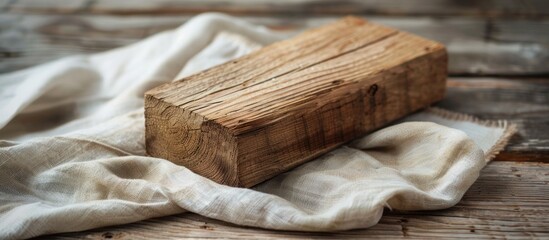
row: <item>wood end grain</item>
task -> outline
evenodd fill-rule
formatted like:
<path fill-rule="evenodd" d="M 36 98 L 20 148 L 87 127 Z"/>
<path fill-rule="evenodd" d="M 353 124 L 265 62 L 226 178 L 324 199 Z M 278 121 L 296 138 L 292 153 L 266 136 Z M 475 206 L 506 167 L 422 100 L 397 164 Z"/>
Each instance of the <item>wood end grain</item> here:
<path fill-rule="evenodd" d="M 359 18 L 351 16 L 325 26 L 307 31 L 295 38 L 275 43 L 250 54 L 178 81 L 160 86 L 146 93 L 145 106 L 147 150 L 150 155 L 163 158 L 185 166 L 195 172 L 221 183 L 243 187 L 252 186 L 314 158 L 349 141 L 442 99 L 445 93 L 447 70 L 447 54 L 443 45 L 400 31 L 371 23 Z"/>

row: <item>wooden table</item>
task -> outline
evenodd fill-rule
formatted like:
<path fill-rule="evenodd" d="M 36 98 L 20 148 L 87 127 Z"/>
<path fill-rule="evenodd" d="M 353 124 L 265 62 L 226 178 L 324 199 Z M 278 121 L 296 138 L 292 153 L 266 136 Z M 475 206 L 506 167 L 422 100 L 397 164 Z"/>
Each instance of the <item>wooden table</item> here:
<path fill-rule="evenodd" d="M 437 105 L 451 110 L 472 114 L 485 119 L 506 119 L 518 125 L 520 131 L 501 154 L 483 170 L 481 176 L 458 205 L 447 210 L 419 212 L 386 212 L 380 223 L 370 229 L 328 233 L 315 233 L 274 231 L 238 226 L 189 213 L 148 220 L 130 224 L 81 232 L 46 236 L 55 239 L 93 238 L 141 239 L 160 238 L 339 238 L 378 237 L 402 238 L 406 237 L 483 238 L 549 238 L 549 1 L 464 1 L 436 0 L 336 1 L 288 0 L 276 1 L 215 0 L 206 2 L 195 0 L 159 0 L 155 1 L 135 0 L 127 2 L 100 0 L 0 0 L 0 72 L 7 72 L 27 67 L 68 55 L 97 52 L 128 44 L 160 31 L 176 27 L 194 15 L 206 11 L 226 12 L 278 30 L 297 30 L 319 25 L 347 14 L 364 16 L 372 21 L 391 26 L 437 40 L 447 45 L 450 56 L 449 91 L 446 98 Z"/>

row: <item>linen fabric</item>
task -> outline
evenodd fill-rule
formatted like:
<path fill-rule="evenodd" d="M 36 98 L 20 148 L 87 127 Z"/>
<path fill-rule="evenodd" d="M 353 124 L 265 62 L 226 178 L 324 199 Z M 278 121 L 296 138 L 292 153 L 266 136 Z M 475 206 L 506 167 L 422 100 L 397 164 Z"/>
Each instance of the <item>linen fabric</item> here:
<path fill-rule="evenodd" d="M 0 195 L 0 239 L 28 238 L 45 234 L 83 230 L 138 221 L 144 219 L 190 211 L 209 217 L 243 225 L 274 229 L 313 231 L 328 231 L 370 227 L 378 222 L 385 207 L 401 210 L 424 210 L 448 208 L 456 204 L 475 180 L 489 159 L 501 149 L 514 129 L 504 122 L 480 121 L 468 116 L 435 109 L 417 113 L 392 126 L 381 129 L 250 189 L 236 188 L 217 184 L 169 161 L 147 156 L 144 143 L 143 95 L 145 91 L 163 83 L 169 82 L 246 54 L 264 45 L 289 36 L 249 24 L 239 19 L 219 14 L 204 14 L 194 18 L 179 28 L 154 35 L 134 44 L 102 53 L 69 57 L 16 72 L 0 75 Z"/>

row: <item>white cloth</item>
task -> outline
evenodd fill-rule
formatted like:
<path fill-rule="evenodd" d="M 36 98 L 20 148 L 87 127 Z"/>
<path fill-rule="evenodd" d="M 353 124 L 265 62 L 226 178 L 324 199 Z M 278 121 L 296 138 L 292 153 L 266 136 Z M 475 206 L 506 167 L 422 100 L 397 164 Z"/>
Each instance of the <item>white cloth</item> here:
<path fill-rule="evenodd" d="M 0 76 L 0 140 L 0 171 L 0 239 L 26 238 L 49 233 L 77 231 L 103 226 L 127 223 L 154 217 L 190 211 L 209 217 L 243 225 L 290 230 L 324 231 L 371 227 L 378 222 L 385 207 L 404 210 L 421 210 L 446 208 L 455 205 L 478 176 L 488 158 L 501 148 L 512 129 L 503 123 L 482 122 L 439 110 L 429 110 L 409 117 L 407 122 L 382 129 L 251 189 L 235 188 L 217 184 L 186 169 L 164 160 L 145 156 L 144 140 L 143 94 L 148 89 L 243 55 L 257 48 L 286 36 L 220 14 L 202 14 L 177 29 L 157 34 L 133 45 L 97 54 L 70 57 L 24 70 Z"/>

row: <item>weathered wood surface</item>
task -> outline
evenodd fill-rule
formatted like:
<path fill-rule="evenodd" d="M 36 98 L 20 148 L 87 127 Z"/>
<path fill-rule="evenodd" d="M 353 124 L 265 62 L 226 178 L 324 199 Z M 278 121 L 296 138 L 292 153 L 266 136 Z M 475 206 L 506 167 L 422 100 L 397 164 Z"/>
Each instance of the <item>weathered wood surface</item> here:
<path fill-rule="evenodd" d="M 489 78 L 451 78 L 448 82 L 448 91 L 444 100 L 436 105 L 442 108 L 474 115 L 484 119 L 506 119 L 518 126 L 518 133 L 512 137 L 509 144 L 504 151 L 497 156 L 495 160 L 512 161 L 536 161 L 549 162 L 549 78 L 513 79 Z"/>
<path fill-rule="evenodd" d="M 333 23 L 307 31 L 293 38 L 275 43 L 245 56 L 177 81 L 160 86 L 145 93 L 145 120 L 147 153 L 152 156 L 167 159 L 219 183 L 242 187 L 251 187 L 329 151 L 349 141 L 442 99 L 445 93 L 447 73 L 447 56 L 445 48 L 441 44 L 407 33 L 368 22 L 356 17 L 347 17 Z"/>
<path fill-rule="evenodd" d="M 425 0 L 408 0 L 404 1 L 398 0 L 340 0 L 336 1 L 316 0 L 280 0 L 276 1 L 268 0 L 210 0 L 206 1 L 196 0 L 157 0 L 153 1 L 141 0 L 120 1 L 100 0 L 17 0 L 8 2 L 5 7 L 8 11 L 29 12 L 78 13 L 83 11 L 98 14 L 195 14 L 208 11 L 225 12 L 232 14 L 265 15 L 345 15 L 352 14 L 387 15 L 400 16 L 405 15 L 460 16 L 505 17 L 544 17 L 549 15 L 549 2 L 542 0 L 530 0 L 526 1 L 514 0 L 480 1 Z"/>
<path fill-rule="evenodd" d="M 524 20 L 497 20 L 455 17 L 440 19 L 425 17 L 401 17 L 397 18 L 364 16 L 370 21 L 413 33 L 417 35 L 438 41 L 446 45 L 449 53 L 449 74 L 454 75 L 540 75 L 549 73 L 549 34 L 545 34 L 548 30 L 549 21 L 536 19 Z M 0 72 L 5 72 L 30 66 L 73 54 L 90 53 L 106 50 L 135 42 L 156 32 L 174 28 L 188 20 L 192 16 L 157 16 L 153 18 L 146 16 L 48 15 L 24 15 L 8 13 L 0 15 Z M 253 23 L 265 25 L 273 29 L 288 31 L 300 31 L 307 28 L 319 26 L 336 20 L 339 17 L 273 17 L 249 16 L 243 18 Z"/>
<path fill-rule="evenodd" d="M 132 224 L 77 233 L 60 234 L 43 238 L 72 239 L 97 239 L 124 238 L 128 239 L 187 238 L 336 238 L 466 238 L 470 239 L 489 238 L 549 239 L 548 207 L 549 137 L 549 74 L 547 61 L 549 37 L 547 33 L 549 1 L 522 1 L 518 0 L 492 1 L 439 1 L 409 0 L 404 2 L 388 1 L 343 1 L 342 5 L 323 1 L 301 0 L 286 6 L 287 1 L 232 1 L 228 8 L 223 0 L 203 1 L 186 0 L 158 1 L 133 0 L 131 4 L 120 5 L 119 1 L 83 0 L 0 0 L 0 72 L 8 72 L 68 55 L 97 52 L 132 43 L 156 32 L 174 28 L 201 11 L 214 10 L 238 15 L 252 22 L 265 25 L 278 30 L 298 30 L 319 25 L 345 14 L 362 15 L 373 21 L 437 40 L 447 45 L 450 58 L 450 74 L 467 77 L 449 79 L 447 97 L 438 105 L 451 110 L 469 113 L 488 119 L 506 119 L 519 125 L 519 134 L 512 138 L 510 145 L 484 170 L 479 179 L 458 205 L 448 210 L 416 213 L 387 213 L 379 224 L 370 229 L 323 234 L 273 231 L 240 227 L 190 214 L 153 219 Z M 511 77 L 510 75 L 536 76 L 536 78 Z M 479 75 L 497 76 L 489 79 Z"/>
<path fill-rule="evenodd" d="M 197 238 L 215 238 L 234 239 L 238 238 L 259 239 L 284 239 L 307 238 L 314 239 L 379 238 L 387 239 L 418 238 L 423 239 L 427 238 L 446 239 L 450 238 L 483 239 L 495 238 L 500 239 L 549 239 L 549 164 L 537 163 L 492 162 L 482 172 L 479 178 L 456 206 L 445 210 L 422 212 L 392 212 L 387 209 L 379 224 L 369 229 L 326 233 L 274 231 L 255 228 L 236 226 L 232 224 L 203 217 L 190 213 L 158 218 L 120 226 L 104 228 L 77 233 L 69 233 L 44 237 L 54 239 L 174 239 Z"/>

